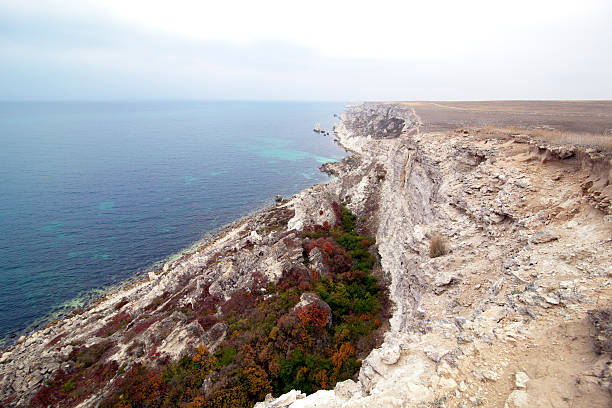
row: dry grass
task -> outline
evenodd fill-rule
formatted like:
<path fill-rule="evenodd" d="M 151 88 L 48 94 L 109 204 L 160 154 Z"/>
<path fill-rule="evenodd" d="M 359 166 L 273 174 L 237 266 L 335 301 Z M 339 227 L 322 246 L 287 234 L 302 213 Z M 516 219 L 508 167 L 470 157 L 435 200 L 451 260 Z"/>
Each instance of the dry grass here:
<path fill-rule="evenodd" d="M 432 258 L 438 257 L 446 254 L 448 251 L 446 243 L 443 237 L 439 233 L 434 233 L 430 239 L 429 255 L 431 259 Z"/>
<path fill-rule="evenodd" d="M 496 127 L 489 125 L 480 129 L 479 133 L 494 136 L 499 136 L 526 135 L 533 139 L 540 140 L 556 144 L 568 144 L 598 147 L 608 151 L 612 151 L 612 130 L 607 133 L 602 133 L 598 134 L 592 133 L 588 133 L 572 132 L 546 128 L 540 128 L 528 129 L 510 126 L 504 127 Z"/>

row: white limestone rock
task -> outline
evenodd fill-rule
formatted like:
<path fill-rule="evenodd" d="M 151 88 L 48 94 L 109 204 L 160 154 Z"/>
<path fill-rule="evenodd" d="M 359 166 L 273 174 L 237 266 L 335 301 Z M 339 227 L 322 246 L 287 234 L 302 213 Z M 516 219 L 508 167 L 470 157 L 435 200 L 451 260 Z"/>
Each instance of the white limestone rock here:
<path fill-rule="evenodd" d="M 526 373 L 520 371 L 515 373 L 515 387 L 518 389 L 523 389 L 527 388 L 527 384 L 530 380 L 530 379 Z"/>
<path fill-rule="evenodd" d="M 528 396 L 526 391 L 522 390 L 513 390 L 509 395 L 504 405 L 504 408 L 524 408 L 529 407 L 529 402 Z"/>

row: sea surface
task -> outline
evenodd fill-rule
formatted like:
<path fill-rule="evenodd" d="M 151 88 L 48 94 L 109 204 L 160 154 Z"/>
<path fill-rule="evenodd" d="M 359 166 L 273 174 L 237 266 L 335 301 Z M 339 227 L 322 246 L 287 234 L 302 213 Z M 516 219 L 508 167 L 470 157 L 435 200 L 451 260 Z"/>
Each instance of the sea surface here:
<path fill-rule="evenodd" d="M 110 287 L 151 268 L 231 221 L 273 202 L 275 194 L 289 196 L 328 177 L 317 169 L 323 163 L 337 160 L 347 154 L 329 137 L 311 131 L 317 121 L 330 130 L 344 103 L 258 102 L 0 102 L 0 345 L 9 343 L 18 335 L 85 302 Z"/>

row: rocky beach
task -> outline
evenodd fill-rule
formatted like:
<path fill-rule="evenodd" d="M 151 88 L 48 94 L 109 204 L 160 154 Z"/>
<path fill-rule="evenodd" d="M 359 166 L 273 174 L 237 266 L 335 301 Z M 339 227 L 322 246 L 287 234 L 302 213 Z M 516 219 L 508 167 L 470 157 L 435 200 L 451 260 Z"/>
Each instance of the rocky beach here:
<path fill-rule="evenodd" d="M 337 226 L 353 215 L 356 230 L 376 264 L 367 268 L 387 295 L 389 304 L 363 319 L 376 320 L 367 343 L 361 342 L 352 353 L 360 365 L 355 375 L 309 394 L 296 388 L 281 395 L 261 395 L 257 407 L 588 407 L 609 407 L 612 402 L 612 331 L 610 319 L 612 296 L 612 155 L 606 138 L 588 139 L 589 125 L 612 129 L 612 104 L 568 103 L 561 108 L 541 102 L 520 110 L 514 105 L 453 105 L 418 103 L 369 103 L 347 106 L 333 132 L 339 143 L 353 154 L 322 168 L 335 177 L 243 219 L 191 253 L 102 298 L 86 310 L 79 310 L 18 341 L 0 354 L 0 406 L 100 406 L 116 389 L 126 373 L 137 366 L 159 366 L 188 357 L 195 363 L 221 350 L 237 330 L 224 319 L 225 306 L 239 295 L 284 282 L 288 272 L 298 270 L 314 281 L 331 277 L 333 267 L 314 243 L 313 226 L 344 228 L 343 233 L 352 233 L 353 228 Z M 325 302 L 304 292 L 291 310 L 294 314 L 314 303 L 329 317 L 335 310 Z M 549 122 L 559 130 L 583 133 L 572 142 L 556 142 L 553 135 L 540 130 Z M 197 384 L 208 396 L 223 379 L 208 376 Z M 78 380 L 79 370 L 90 370 L 91 378 Z M 432 241 L 439 240 L 441 251 L 432 254 Z M 189 406 L 206 406 L 207 401 L 194 399 Z M 279 327 L 266 333 L 275 341 Z M 253 357 L 263 366 L 264 356 Z M 326 319 L 321 327 L 335 324 Z"/>

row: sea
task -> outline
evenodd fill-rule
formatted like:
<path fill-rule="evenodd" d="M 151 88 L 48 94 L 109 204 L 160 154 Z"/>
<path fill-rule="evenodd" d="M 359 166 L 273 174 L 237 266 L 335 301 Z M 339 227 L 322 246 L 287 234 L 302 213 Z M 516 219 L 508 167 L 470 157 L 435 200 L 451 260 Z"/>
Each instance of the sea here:
<path fill-rule="evenodd" d="M 341 102 L 156 101 L 152 102 L 0 102 L 0 346 L 10 345 L 18 336 L 41 326 L 51 319 L 60 318 L 72 308 L 84 305 L 104 292 L 175 257 L 229 223 L 274 202 L 275 195 L 288 197 L 311 185 L 327 181 L 328 177 L 318 169 L 321 164 L 341 159 L 347 153 L 333 141 L 333 137 L 313 132 L 315 123 L 331 130 L 345 104 Z"/>

